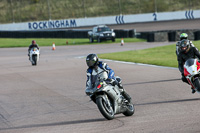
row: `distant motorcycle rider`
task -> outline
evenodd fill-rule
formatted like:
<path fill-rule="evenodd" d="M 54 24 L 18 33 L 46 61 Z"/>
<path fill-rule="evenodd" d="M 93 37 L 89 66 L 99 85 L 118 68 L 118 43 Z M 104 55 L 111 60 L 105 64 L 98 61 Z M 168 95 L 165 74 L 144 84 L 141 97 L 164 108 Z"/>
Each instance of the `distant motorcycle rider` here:
<path fill-rule="evenodd" d="M 122 85 L 122 82 L 120 78 L 119 77 L 115 77 L 114 74 L 115 74 L 113 70 L 105 63 L 101 61 L 99 61 L 98 56 L 95 54 L 89 54 L 86 58 L 86 62 L 88 67 L 87 72 L 87 77 L 85 93 L 88 95 L 92 94 L 90 93 L 92 88 L 94 81 L 91 80 L 93 80 L 93 76 L 94 76 L 103 71 L 106 71 L 108 75 L 108 79 L 105 80 L 109 81 L 112 85 L 118 85 L 119 89 L 119 90 L 124 98 L 129 102 L 131 102 L 131 98 L 125 91 Z"/>
<path fill-rule="evenodd" d="M 28 53 L 29 59 L 30 57 L 30 51 L 31 49 L 36 47 L 39 51 L 39 46 L 37 45 L 35 40 L 32 40 L 32 44 L 29 46 Z"/>
<path fill-rule="evenodd" d="M 199 51 L 196 47 L 192 47 L 189 40 L 185 39 L 183 39 L 180 43 L 180 51 L 178 55 L 178 64 L 179 70 L 181 73 L 182 77 L 182 81 L 187 83 L 189 84 L 185 76 L 184 75 L 184 70 L 183 66 L 185 62 L 186 61 L 191 58 L 196 58 L 197 56 L 200 60 L 200 55 Z M 195 93 L 195 91 L 196 90 L 192 89 L 192 93 Z"/>
<path fill-rule="evenodd" d="M 188 34 L 186 33 L 182 33 L 180 36 L 180 42 L 179 40 L 176 44 L 176 54 L 178 57 L 178 53 L 179 54 L 181 50 L 180 45 L 182 40 L 184 39 L 188 39 Z M 189 43 L 191 47 L 195 47 L 193 43 L 191 43 L 193 42 L 189 40 Z"/>

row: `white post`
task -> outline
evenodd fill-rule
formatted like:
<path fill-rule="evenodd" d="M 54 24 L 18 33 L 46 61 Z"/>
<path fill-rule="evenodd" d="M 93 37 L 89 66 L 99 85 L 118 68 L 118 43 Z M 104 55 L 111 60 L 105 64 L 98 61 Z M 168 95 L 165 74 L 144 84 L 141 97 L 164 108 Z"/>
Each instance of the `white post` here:
<path fill-rule="evenodd" d="M 48 8 L 49 20 L 51 20 L 51 16 L 50 5 L 49 0 L 47 0 Z"/>

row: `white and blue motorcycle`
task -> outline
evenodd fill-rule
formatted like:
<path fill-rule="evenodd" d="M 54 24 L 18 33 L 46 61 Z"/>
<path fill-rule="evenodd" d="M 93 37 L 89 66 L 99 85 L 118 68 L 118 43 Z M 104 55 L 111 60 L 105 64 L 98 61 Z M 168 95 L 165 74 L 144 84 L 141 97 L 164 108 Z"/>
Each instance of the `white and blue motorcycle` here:
<path fill-rule="evenodd" d="M 117 85 L 114 86 L 110 84 L 112 82 L 108 82 L 106 81 L 107 77 L 108 77 L 106 72 L 104 71 L 95 76 L 95 79 L 94 86 L 91 90 L 89 95 L 92 101 L 96 104 L 98 108 L 101 113 L 106 119 L 111 120 L 113 119 L 115 114 L 119 114 L 122 113 L 126 116 L 131 116 L 133 115 L 135 110 L 132 102 L 128 102 L 121 94 Z"/>
<path fill-rule="evenodd" d="M 37 65 L 37 64 L 39 60 L 40 50 L 36 48 L 32 48 L 30 51 L 29 56 L 30 54 L 30 61 L 32 64 L 33 65 Z"/>

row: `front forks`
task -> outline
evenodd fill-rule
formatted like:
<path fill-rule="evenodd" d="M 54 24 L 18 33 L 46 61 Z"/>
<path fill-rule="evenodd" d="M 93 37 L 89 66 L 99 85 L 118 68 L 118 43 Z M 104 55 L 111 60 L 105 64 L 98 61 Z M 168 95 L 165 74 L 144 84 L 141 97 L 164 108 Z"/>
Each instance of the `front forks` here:
<path fill-rule="evenodd" d="M 186 77 L 186 78 L 191 86 L 192 86 L 192 88 L 196 90 L 197 88 L 197 90 L 200 89 L 199 83 L 196 82 L 199 82 L 199 75 L 198 73 L 197 75 L 195 75 L 192 77 Z M 198 81 L 196 81 L 197 79 Z"/>

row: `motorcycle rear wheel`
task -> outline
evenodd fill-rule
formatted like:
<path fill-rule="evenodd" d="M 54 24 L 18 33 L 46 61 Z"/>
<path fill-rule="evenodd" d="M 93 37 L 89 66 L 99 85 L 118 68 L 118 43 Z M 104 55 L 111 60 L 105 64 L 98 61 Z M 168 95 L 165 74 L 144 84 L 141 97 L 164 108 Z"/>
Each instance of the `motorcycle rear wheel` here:
<path fill-rule="evenodd" d="M 98 107 L 98 109 L 99 109 L 101 113 L 106 119 L 111 120 L 114 118 L 114 112 L 112 106 L 108 106 L 110 105 L 106 104 L 106 101 L 101 97 L 100 97 L 96 99 L 96 103 Z"/>
<path fill-rule="evenodd" d="M 127 106 L 127 110 L 123 113 L 125 116 L 132 116 L 134 114 L 135 110 L 133 103 L 129 103 Z"/>

